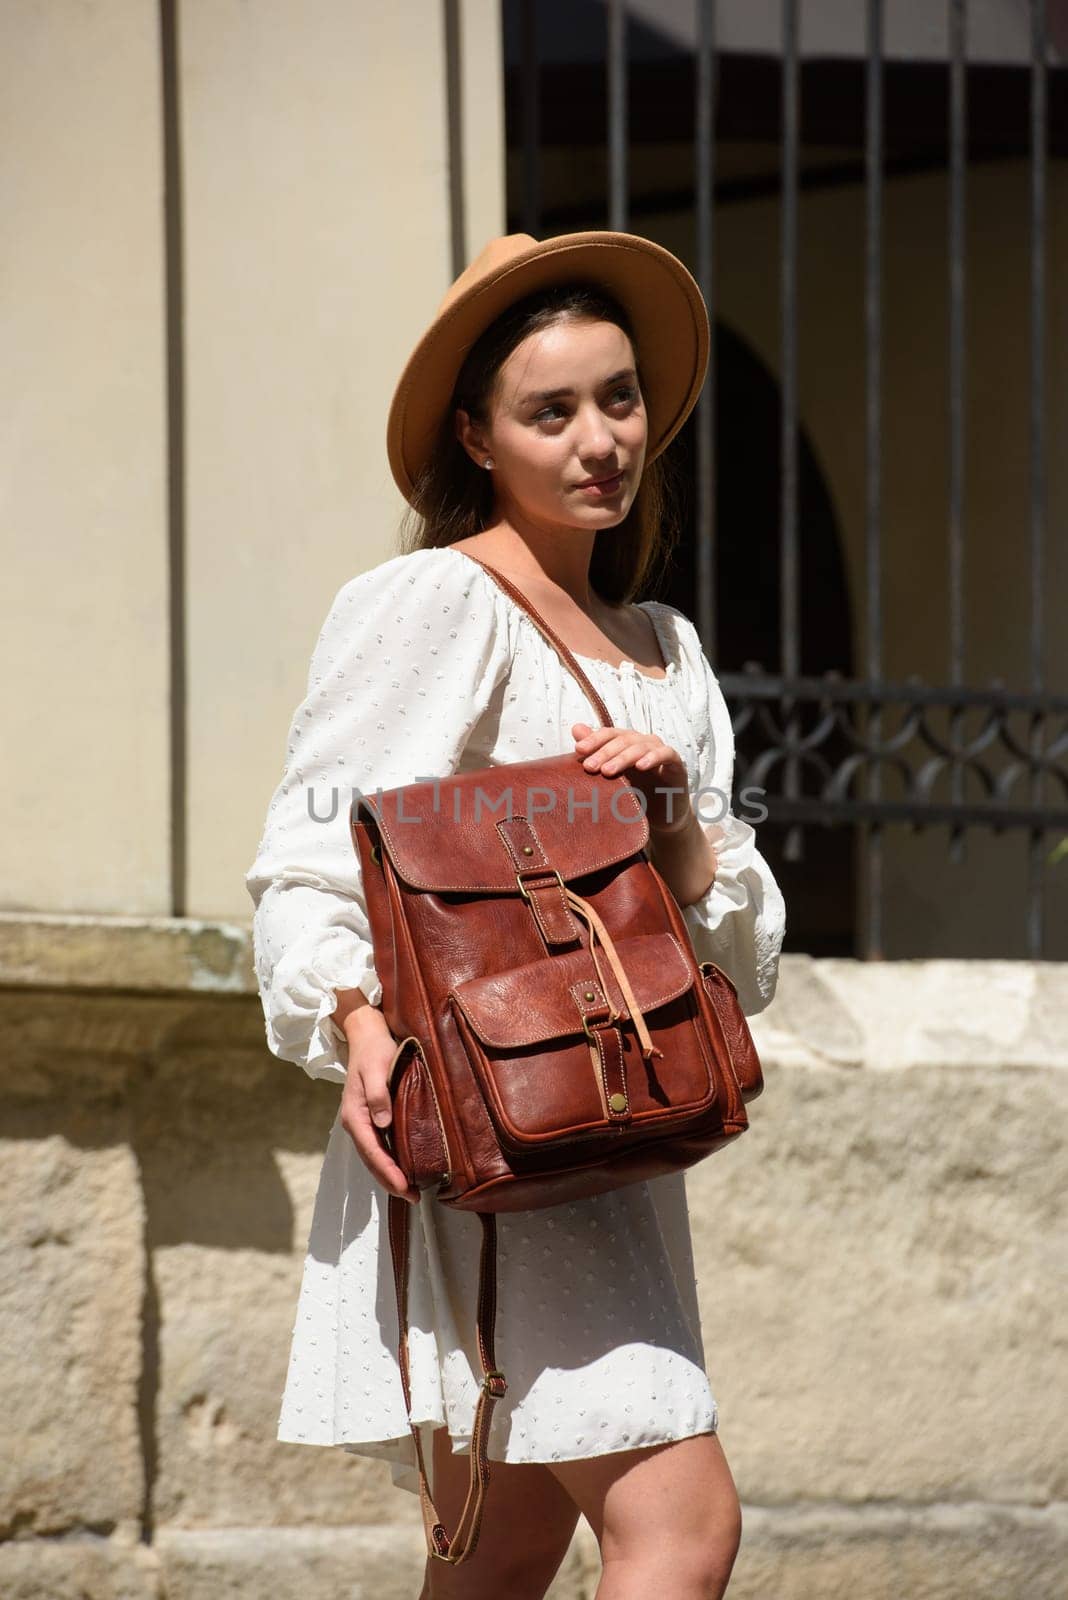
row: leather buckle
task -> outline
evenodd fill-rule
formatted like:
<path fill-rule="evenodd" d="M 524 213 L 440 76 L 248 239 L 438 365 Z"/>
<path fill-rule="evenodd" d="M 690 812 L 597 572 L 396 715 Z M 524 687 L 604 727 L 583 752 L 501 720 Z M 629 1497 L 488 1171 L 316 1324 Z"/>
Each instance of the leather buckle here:
<path fill-rule="evenodd" d="M 558 869 L 545 867 L 521 869 L 515 875 L 520 893 L 525 900 L 530 900 L 530 896 L 519 873 L 524 870 L 544 876 L 550 874 L 556 879 L 562 893 L 565 885 Z M 548 883 L 543 887 L 549 887 Z"/>
<path fill-rule="evenodd" d="M 504 1373 L 497 1369 L 492 1369 L 483 1376 L 481 1388 L 495 1399 L 502 1399 L 507 1389 L 507 1381 Z M 495 1387 L 499 1383 L 499 1388 Z"/>

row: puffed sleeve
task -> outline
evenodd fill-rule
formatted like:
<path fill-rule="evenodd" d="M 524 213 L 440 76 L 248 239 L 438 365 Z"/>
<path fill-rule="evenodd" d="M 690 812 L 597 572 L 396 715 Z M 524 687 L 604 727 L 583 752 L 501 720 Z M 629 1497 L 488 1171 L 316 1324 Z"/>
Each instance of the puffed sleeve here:
<path fill-rule="evenodd" d="M 777 986 L 779 959 L 785 931 L 785 902 L 769 866 L 757 848 L 755 829 L 731 810 L 735 747 L 731 717 L 717 678 L 704 653 L 695 626 L 678 611 L 688 635 L 688 651 L 695 691 L 695 723 L 699 732 L 700 784 L 694 802 L 699 816 L 718 851 L 717 875 L 705 896 L 682 909 L 699 960 L 713 960 L 733 980 L 745 1015 L 760 1013 L 772 1000 Z"/>
<path fill-rule="evenodd" d="M 345 1034 L 332 1020 L 338 989 L 361 988 L 373 1005 L 382 1000 L 357 856 L 348 826 L 353 792 L 387 789 L 427 776 L 448 776 L 457 768 L 464 746 L 511 662 L 506 609 L 486 601 L 484 586 L 477 590 L 461 556 L 444 549 L 427 549 L 392 558 L 347 582 L 337 593 L 312 654 L 305 696 L 292 715 L 282 776 L 269 804 L 262 839 L 244 880 L 253 903 L 253 951 L 269 1049 L 280 1058 L 300 1065 L 309 1076 L 343 1083 L 348 1066 Z"/>

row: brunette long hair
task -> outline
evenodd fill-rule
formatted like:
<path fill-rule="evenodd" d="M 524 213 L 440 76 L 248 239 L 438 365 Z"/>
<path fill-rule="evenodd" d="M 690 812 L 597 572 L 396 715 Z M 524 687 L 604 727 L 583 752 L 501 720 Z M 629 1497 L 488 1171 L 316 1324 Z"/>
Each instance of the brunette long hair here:
<path fill-rule="evenodd" d="M 575 282 L 542 289 L 513 303 L 482 332 L 464 360 L 426 465 L 415 479 L 410 503 L 400 522 L 401 552 L 444 546 L 482 531 L 492 520 L 494 505 L 493 477 L 476 466 L 453 431 L 456 408 L 463 408 L 475 423 L 488 424 L 495 384 L 503 362 L 526 337 L 568 317 L 612 321 L 630 337 L 640 388 L 645 395 L 640 352 L 626 310 L 607 290 L 593 283 Z M 657 584 L 679 537 L 677 471 L 669 449 L 645 465 L 636 496 L 622 522 L 596 532 L 590 567 L 591 586 L 608 604 L 623 604 Z"/>

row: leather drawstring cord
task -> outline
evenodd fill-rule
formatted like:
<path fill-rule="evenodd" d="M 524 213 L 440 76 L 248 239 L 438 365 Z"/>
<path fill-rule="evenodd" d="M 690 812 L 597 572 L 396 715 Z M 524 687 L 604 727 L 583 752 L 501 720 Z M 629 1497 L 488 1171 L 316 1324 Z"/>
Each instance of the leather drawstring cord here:
<path fill-rule="evenodd" d="M 618 1020 L 598 961 L 596 946 L 598 940 L 603 946 L 627 1005 L 641 1044 L 641 1053 L 644 1058 L 663 1057 L 663 1051 L 654 1045 L 642 1012 L 634 995 L 623 964 L 605 924 L 590 902 L 577 895 L 564 883 L 564 892 L 570 905 L 588 924 L 590 931 L 590 950 L 602 989 L 613 1012 L 612 1021 Z"/>

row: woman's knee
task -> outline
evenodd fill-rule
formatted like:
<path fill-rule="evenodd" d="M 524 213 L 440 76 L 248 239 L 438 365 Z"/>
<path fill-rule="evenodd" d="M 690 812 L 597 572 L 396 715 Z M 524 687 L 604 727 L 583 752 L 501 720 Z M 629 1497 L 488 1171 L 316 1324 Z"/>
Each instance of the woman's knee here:
<path fill-rule="evenodd" d="M 724 1593 L 739 1550 L 742 1530 L 741 1511 L 736 1494 L 721 1488 L 702 1505 L 699 1499 L 693 1498 L 680 1516 L 651 1516 L 643 1525 L 625 1524 L 611 1514 L 606 1517 L 600 1541 L 602 1561 L 606 1569 L 616 1566 L 626 1572 L 632 1585 L 640 1573 L 649 1572 L 650 1589 L 698 1600 L 716 1600 Z"/>
<path fill-rule="evenodd" d="M 673 1545 L 643 1550 L 627 1556 L 602 1554 L 605 1595 L 636 1595 L 643 1594 L 670 1594 L 673 1600 L 721 1600 L 727 1591 L 737 1552 L 737 1543 L 732 1548 L 710 1537 L 688 1546 Z"/>
<path fill-rule="evenodd" d="M 724 1591 L 740 1545 L 742 1524 L 740 1500 L 717 1434 L 695 1435 L 660 1446 L 610 1454 L 581 1463 L 563 1463 L 561 1477 L 594 1528 L 605 1569 L 617 1567 L 632 1586 L 638 1574 L 660 1575 L 654 1589 L 667 1587 L 672 1594 L 715 1599 Z"/>

